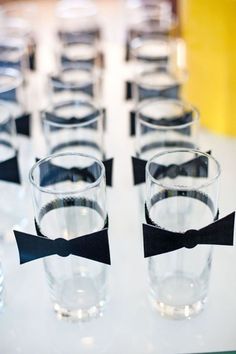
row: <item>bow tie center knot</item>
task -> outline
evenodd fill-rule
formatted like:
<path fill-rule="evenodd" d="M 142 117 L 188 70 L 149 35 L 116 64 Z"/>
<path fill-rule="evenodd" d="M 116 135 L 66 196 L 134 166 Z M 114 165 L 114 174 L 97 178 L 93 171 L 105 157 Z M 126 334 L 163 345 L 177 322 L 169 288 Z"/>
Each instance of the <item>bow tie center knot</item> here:
<path fill-rule="evenodd" d="M 57 238 L 59 239 L 54 240 L 55 253 L 60 256 L 62 257 L 66 257 L 70 255 L 70 246 L 69 242 L 65 239 L 61 238 Z"/>
<path fill-rule="evenodd" d="M 74 167 L 70 169 L 70 180 L 73 182 L 77 182 L 81 180 L 82 179 L 81 176 L 80 170 L 76 167 Z"/>
<path fill-rule="evenodd" d="M 167 171 L 166 173 L 167 177 L 171 178 L 175 178 L 179 175 L 180 171 L 180 166 L 175 164 L 172 164 L 168 166 Z"/>
<path fill-rule="evenodd" d="M 183 236 L 184 238 L 184 247 L 190 249 L 196 247 L 198 243 L 196 237 L 197 239 L 197 230 L 191 229 L 187 231 L 186 231 Z"/>

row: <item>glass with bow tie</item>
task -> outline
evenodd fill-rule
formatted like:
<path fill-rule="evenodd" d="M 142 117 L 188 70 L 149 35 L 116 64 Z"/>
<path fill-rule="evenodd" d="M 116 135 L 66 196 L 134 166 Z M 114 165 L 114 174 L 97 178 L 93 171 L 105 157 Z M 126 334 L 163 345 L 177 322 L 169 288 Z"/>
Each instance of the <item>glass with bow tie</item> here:
<path fill-rule="evenodd" d="M 183 149 L 178 149 L 159 153 L 149 160 L 146 167 L 146 195 L 145 212 L 146 222 L 143 226 L 144 254 L 148 259 L 148 273 L 150 289 L 150 297 L 153 304 L 162 316 L 176 319 L 189 318 L 201 312 L 206 303 L 211 270 L 212 254 L 212 245 L 233 245 L 234 213 L 223 219 L 218 220 L 218 192 L 220 172 L 219 163 L 210 155 L 197 150 Z"/>
<path fill-rule="evenodd" d="M 0 103 L 4 103 L 6 105 L 15 121 L 18 140 L 19 146 L 19 152 L 20 164 L 22 168 L 22 176 L 24 180 L 27 180 L 27 174 L 29 169 L 32 164 L 33 156 L 32 157 L 31 143 L 30 139 L 28 139 L 31 133 L 31 114 L 27 110 L 27 99 L 26 90 L 23 77 L 20 71 L 15 69 L 9 68 L 0 68 Z"/>
<path fill-rule="evenodd" d="M 76 152 L 89 154 L 101 160 L 104 158 L 103 143 L 103 114 L 101 109 L 92 101 L 77 99 L 72 99 L 49 106 L 48 109 L 42 112 L 44 136 L 45 136 L 48 154 L 62 152 Z"/>
<path fill-rule="evenodd" d="M 58 44 L 58 57 L 62 67 L 69 64 L 82 65 L 86 67 L 92 67 L 96 65 L 103 68 L 103 56 L 101 53 L 101 45 L 100 41 L 101 33 L 100 27 L 98 23 L 97 10 L 93 3 L 81 3 L 62 1 L 58 5 L 56 11 L 58 34 L 59 41 Z"/>
<path fill-rule="evenodd" d="M 136 116 L 135 125 L 136 129 L 135 144 L 136 156 L 132 157 L 133 173 L 133 184 L 139 186 L 138 191 L 142 206 L 144 202 L 145 190 L 145 168 L 147 161 L 157 153 L 168 149 L 185 148 L 198 148 L 199 122 L 199 112 L 190 104 L 181 100 L 175 99 L 152 98 L 142 101 L 138 106 Z"/>
<path fill-rule="evenodd" d="M 15 128 L 15 124 L 14 120 L 11 116 L 9 111 L 4 104 L 0 103 L 0 184 L 2 203 L 1 202 L 0 213 L 1 217 L 0 238 L 4 239 L 8 241 L 12 240 L 12 227 L 17 227 L 22 229 L 27 223 L 27 214 L 25 210 L 25 203 L 23 202 L 25 197 L 25 190 L 22 184 L 22 175 L 19 166 L 19 160 L 18 162 L 19 155 L 16 142 Z"/>
<path fill-rule="evenodd" d="M 107 232 L 108 222 L 106 207 L 106 186 L 104 165 L 98 160 L 90 156 L 74 153 L 65 153 L 50 156 L 37 162 L 30 171 L 30 181 L 32 186 L 35 215 L 35 224 L 37 236 L 22 233 L 15 231 L 16 238 L 20 254 L 20 262 L 23 263 L 44 257 L 44 264 L 54 308 L 58 317 L 76 321 L 84 321 L 101 315 L 106 300 L 107 274 L 107 264 L 110 264 L 110 257 Z"/>
<path fill-rule="evenodd" d="M 1 33 L 0 40 L 0 68 L 14 68 L 20 71 L 24 75 L 25 72 L 28 66 L 27 50 L 25 42 L 22 39 L 9 37 L 8 36 L 4 37 L 3 37 Z"/>
<path fill-rule="evenodd" d="M 0 260 L 0 314 L 1 312 L 1 311 L 4 305 L 4 279 L 2 267 L 1 262 Z"/>
<path fill-rule="evenodd" d="M 139 2 L 131 2 L 127 4 L 127 14 L 126 18 L 128 19 L 127 27 L 126 42 L 126 60 L 129 60 L 130 58 L 131 41 L 135 38 L 148 36 L 153 35 L 165 35 L 166 37 L 170 36 L 173 32 L 176 26 L 176 20 L 172 13 L 171 2 L 163 0 L 165 1 L 154 1 L 145 3 Z"/>
<path fill-rule="evenodd" d="M 24 42 L 26 49 L 26 54 L 27 58 L 26 60 L 27 68 L 31 70 L 35 70 L 36 66 L 36 37 L 34 31 L 30 22 L 24 18 L 11 16 L 13 13 L 5 8 L 4 13 L 5 15 L 3 19 L 0 24 L 0 33 L 3 38 L 11 38 L 15 40 L 20 40 Z M 25 9 L 24 13 L 26 14 L 27 12 Z M 31 20 L 33 17 L 31 13 Z M 28 3 L 27 6 L 28 8 Z"/>
<path fill-rule="evenodd" d="M 49 92 L 49 97 L 50 103 L 54 104 L 73 99 L 91 100 L 96 99 L 96 101 L 100 101 L 101 94 L 102 90 L 102 78 L 99 70 L 83 67 L 85 66 L 72 65 L 68 65 L 58 72 L 49 76 L 48 84 Z"/>

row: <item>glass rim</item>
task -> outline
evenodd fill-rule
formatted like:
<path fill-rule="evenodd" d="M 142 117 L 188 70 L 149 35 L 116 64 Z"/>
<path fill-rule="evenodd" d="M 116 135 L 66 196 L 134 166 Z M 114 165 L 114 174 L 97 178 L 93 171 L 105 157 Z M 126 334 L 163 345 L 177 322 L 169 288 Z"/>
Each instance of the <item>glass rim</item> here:
<path fill-rule="evenodd" d="M 4 76 L 11 77 L 13 80 L 14 78 L 14 83 L 10 84 L 6 84 L 5 86 L 0 86 L 0 93 L 11 91 L 11 90 L 16 89 L 23 83 L 23 78 L 21 73 L 19 70 L 12 68 L 0 68 L 0 76 Z"/>
<path fill-rule="evenodd" d="M 156 154 L 149 160 L 148 161 L 146 165 L 146 176 L 148 176 L 151 181 L 160 187 L 161 187 L 167 190 L 198 190 L 206 187 L 214 183 L 218 179 L 221 174 L 221 167 L 218 161 L 211 155 L 209 153 L 203 152 L 197 149 L 193 149 L 179 148 L 180 149 L 167 150 L 160 152 Z M 212 177 L 207 179 L 208 180 L 204 183 L 203 183 L 196 187 L 192 186 L 186 186 L 182 185 L 174 184 L 171 186 L 167 185 L 159 180 L 153 177 L 149 170 L 150 168 L 150 164 L 154 162 L 155 159 L 164 155 L 167 155 L 175 153 L 183 153 L 194 153 L 198 155 L 199 156 L 205 156 L 215 164 L 217 170 L 216 174 Z"/>
<path fill-rule="evenodd" d="M 35 187 L 38 190 L 44 193 L 56 195 L 63 194 L 76 194 L 83 193 L 93 188 L 97 187 L 105 176 L 105 168 L 103 162 L 98 159 L 90 155 L 85 154 L 68 152 L 69 153 L 65 153 L 51 154 L 43 158 L 38 161 L 30 168 L 28 176 L 31 186 Z M 95 181 L 91 183 L 87 186 L 78 190 L 64 191 L 56 191 L 51 189 L 47 187 L 42 187 L 37 183 L 35 182 L 34 177 L 34 173 L 37 168 L 43 163 L 47 162 L 55 158 L 59 158 L 65 156 L 74 156 L 78 157 L 87 158 L 94 161 L 95 162 L 101 167 L 101 172 L 99 177 Z"/>
<path fill-rule="evenodd" d="M 94 123 L 100 120 L 102 120 L 102 111 L 101 107 L 87 100 L 79 99 L 75 99 L 71 100 L 63 101 L 62 102 L 50 105 L 49 107 L 45 109 L 41 112 L 42 114 L 43 123 L 47 124 L 47 125 L 59 128 L 63 128 L 66 129 L 83 127 Z M 54 108 L 58 106 L 60 106 L 59 107 L 71 102 L 81 102 L 86 104 L 90 104 L 92 105 L 94 109 L 92 113 L 91 114 L 95 113 L 93 112 L 98 112 L 98 115 L 84 122 L 78 122 L 69 124 L 63 123 L 59 123 L 47 120 L 46 115 L 46 113 L 52 113 L 50 109 L 52 107 Z M 61 116 L 56 114 L 55 114 L 57 116 Z M 87 117 L 85 116 L 81 118 Z"/>
<path fill-rule="evenodd" d="M 154 129 L 165 130 L 171 130 L 175 129 L 176 130 L 185 128 L 199 123 L 200 119 L 200 113 L 198 109 L 195 106 L 188 102 L 180 99 L 164 99 L 159 97 L 156 98 L 151 98 L 143 101 L 139 103 L 139 104 L 136 111 L 137 121 L 140 121 L 141 124 Z M 180 103 L 183 108 L 185 107 L 190 109 L 189 110 L 193 113 L 193 117 L 192 121 L 182 124 L 168 126 L 166 125 L 156 124 L 148 122 L 147 122 L 142 118 L 140 116 L 142 108 L 147 106 L 147 105 L 152 102 L 156 102 L 173 103 Z M 160 118 L 157 119 L 161 119 L 161 116 Z"/>
<path fill-rule="evenodd" d="M 151 34 L 146 36 L 140 37 L 141 36 L 134 37 L 131 41 L 131 46 L 130 44 L 131 50 L 131 55 L 134 59 L 139 60 L 137 57 L 138 57 L 139 53 L 138 54 L 139 49 L 145 46 L 147 42 L 151 41 L 158 42 L 164 42 L 166 45 L 171 46 L 178 42 L 176 38 L 167 37 L 163 34 L 153 35 Z"/>

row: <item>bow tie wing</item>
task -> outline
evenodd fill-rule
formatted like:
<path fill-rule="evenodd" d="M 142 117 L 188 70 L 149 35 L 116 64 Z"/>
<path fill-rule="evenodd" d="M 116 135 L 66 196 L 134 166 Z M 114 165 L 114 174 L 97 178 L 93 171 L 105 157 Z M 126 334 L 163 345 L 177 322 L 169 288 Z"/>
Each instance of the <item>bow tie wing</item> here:
<path fill-rule="evenodd" d="M 136 185 L 141 184 L 145 182 L 145 169 L 147 161 L 145 160 L 140 159 L 135 157 L 132 157 L 133 176 L 134 180 L 134 185 Z"/>
<path fill-rule="evenodd" d="M 184 163 L 180 165 L 180 175 L 195 177 L 207 177 L 208 175 L 208 159 L 206 156 L 202 155 L 201 155 Z"/>
<path fill-rule="evenodd" d="M 69 241 L 71 246 L 71 254 L 78 256 L 99 262 L 106 264 L 111 264 L 110 255 L 108 235 L 107 229 L 103 229 L 97 232 L 76 238 Z"/>
<path fill-rule="evenodd" d="M 157 227 L 147 224 L 143 224 L 143 234 L 144 252 L 144 256 L 145 258 L 165 253 L 173 251 L 183 247 L 182 239 L 180 236 L 180 234 L 161 229 Z"/>
<path fill-rule="evenodd" d="M 106 182 L 107 186 L 112 186 L 113 167 L 113 158 L 106 160 L 103 161 L 103 163 L 105 167 L 106 178 Z"/>
<path fill-rule="evenodd" d="M 54 165 L 49 162 L 45 162 L 44 164 L 40 165 L 40 184 L 42 187 L 46 187 L 57 183 L 65 181 L 70 180 L 70 170 L 67 169 L 63 167 Z"/>
<path fill-rule="evenodd" d="M 5 181 L 20 184 L 21 182 L 20 174 L 19 170 L 17 154 L 14 157 L 0 163 L 0 179 Z"/>
<path fill-rule="evenodd" d="M 18 135 L 19 134 L 24 135 L 29 137 L 30 135 L 30 128 L 31 118 L 31 114 L 27 113 L 25 114 L 24 114 L 15 120 L 16 126 L 16 130 Z"/>
<path fill-rule="evenodd" d="M 199 243 L 203 244 L 232 246 L 234 243 L 234 230 L 235 212 L 233 212 L 225 217 L 199 230 L 198 230 L 200 237 Z"/>
<path fill-rule="evenodd" d="M 14 229 L 14 233 L 16 240 L 17 244 L 20 258 L 20 264 L 21 264 L 35 260 L 41 258 L 55 254 L 54 249 L 54 240 L 49 239 L 45 237 L 42 237 L 16 231 Z"/>

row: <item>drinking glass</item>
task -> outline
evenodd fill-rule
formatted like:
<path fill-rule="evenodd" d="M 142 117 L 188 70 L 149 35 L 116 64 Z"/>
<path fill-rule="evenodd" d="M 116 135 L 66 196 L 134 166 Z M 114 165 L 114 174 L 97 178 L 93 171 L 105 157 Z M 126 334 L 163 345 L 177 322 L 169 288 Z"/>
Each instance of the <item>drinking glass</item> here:
<path fill-rule="evenodd" d="M 85 153 L 95 157 L 101 160 L 104 158 L 103 143 L 103 111 L 93 102 L 85 100 L 76 100 L 71 99 L 51 106 L 46 111 L 42 112 L 44 136 L 45 136 L 48 153 L 69 152 L 74 152 Z"/>
<path fill-rule="evenodd" d="M 7 67 L 7 68 L 0 68 L 0 102 L 4 102 L 8 107 L 13 117 L 17 118 L 22 115 L 25 110 L 25 96 L 23 79 L 22 75 L 19 70 Z"/>
<path fill-rule="evenodd" d="M 23 185 L 5 180 L 0 178 L 1 201 L 0 210 L 0 238 L 8 241 L 13 240 L 12 233 L 12 228 L 15 227 L 21 229 L 27 225 L 26 208 L 27 200 L 25 200 L 25 189 Z M 3 174 L 7 173 L 6 166 L 1 164 L 15 157 L 19 158 L 19 155 L 16 143 L 15 128 L 15 123 L 11 116 L 9 111 L 6 106 L 0 103 L 0 173 Z M 18 158 L 18 166 L 21 182 L 23 173 L 20 169 L 19 160 Z M 14 174 L 13 170 L 12 174 Z"/>
<path fill-rule="evenodd" d="M 176 57 L 177 47 L 178 41 L 177 43 L 176 39 L 166 37 L 161 35 L 148 35 L 150 36 L 138 37 L 134 38 L 131 42 L 131 57 L 136 63 L 136 64 L 140 63 L 145 64 L 143 63 L 150 64 L 165 64 L 169 61 L 174 57 Z"/>
<path fill-rule="evenodd" d="M 136 115 L 136 155 L 144 160 L 148 160 L 153 157 L 156 153 L 167 149 L 186 148 L 198 148 L 199 118 L 199 111 L 189 103 L 181 100 L 154 98 L 143 101 L 139 104 Z"/>
<path fill-rule="evenodd" d="M 60 68 L 64 68 L 65 66 L 72 65 L 82 66 L 82 65 L 86 68 L 91 68 L 96 66 L 100 66 L 100 52 L 99 54 L 98 46 L 91 42 L 86 38 L 80 38 L 82 39 L 71 40 L 65 43 L 62 43 L 59 48 L 59 53 L 58 57 L 60 61 L 59 66 Z"/>
<path fill-rule="evenodd" d="M 7 38 L 11 38 L 20 40 L 25 42 L 27 54 L 27 59 L 26 61 L 28 69 L 35 70 L 36 66 L 36 37 L 31 25 L 25 19 L 16 17 L 17 18 L 11 17 L 6 17 L 0 22 L 0 32 L 2 37 Z"/>
<path fill-rule="evenodd" d="M 22 75 L 18 70 L 10 68 L 0 68 L 0 103 L 4 103 L 4 104 L 8 109 L 15 120 L 17 126 L 21 122 L 20 118 L 26 113 L 26 93 L 23 79 Z M 32 149 L 31 147 L 32 143 L 25 135 L 18 135 L 19 151 L 20 164 L 22 168 L 23 178 L 26 182 L 28 171 L 32 163 L 33 156 L 32 155 Z"/>
<path fill-rule="evenodd" d="M 52 155 L 35 163 L 30 172 L 30 181 L 32 186 L 36 223 L 41 234 L 52 239 L 61 237 L 67 240 L 92 233 L 100 230 L 107 226 L 105 168 L 100 161 L 90 156 L 76 153 L 65 153 Z M 66 318 L 74 321 L 78 320 L 82 321 L 101 315 L 106 299 L 107 275 L 107 266 L 103 264 L 79 257 L 71 255 L 65 258 L 54 255 L 43 259 L 54 309 L 59 318 Z M 70 180 L 65 182 L 50 178 L 55 175 L 59 177 L 61 168 L 70 169 Z M 79 172 L 88 167 L 88 174 Z M 48 182 L 46 188 L 44 182 Z"/>
<path fill-rule="evenodd" d="M 182 70 L 172 70 L 165 66 L 161 66 L 148 70 L 144 70 L 138 73 L 135 78 L 133 82 L 132 89 L 132 96 L 136 104 L 146 99 L 158 97 L 166 98 L 170 98 L 177 99 L 181 97 L 181 90 L 184 84 L 187 79 L 187 75 L 186 71 Z"/>
<path fill-rule="evenodd" d="M 0 313 L 4 305 L 4 281 L 3 272 L 1 264 L 1 261 L 0 264 Z"/>
<path fill-rule="evenodd" d="M 217 219 L 218 207 L 218 188 L 220 172 L 220 165 L 212 156 L 197 150 L 185 149 L 177 149 L 158 153 L 148 161 L 146 168 L 146 204 L 148 216 L 152 225 L 169 231 L 183 233 L 191 229 L 201 229 Z M 179 250 L 149 258 L 148 265 L 148 271 L 151 301 L 162 316 L 176 319 L 189 318 L 198 314 L 203 309 L 206 302 L 210 276 L 212 256 L 212 246 L 204 245 L 199 245 L 191 249 L 183 248 Z M 196 166 L 193 161 L 186 174 L 179 175 L 175 167 L 192 160 L 196 161 Z M 156 164 L 166 166 L 173 166 L 166 175 L 156 176 Z M 200 177 L 198 173 L 199 163 L 198 159 L 203 159 L 206 167 L 206 175 Z"/>
<path fill-rule="evenodd" d="M 49 99 L 51 104 L 54 104 L 73 99 L 91 100 L 94 98 L 97 100 L 99 100 L 102 88 L 101 76 L 97 70 L 92 70 L 88 68 L 76 66 L 67 66 L 57 73 L 49 76 L 48 84 L 49 90 Z"/>
<path fill-rule="evenodd" d="M 58 33 L 59 39 L 64 43 L 72 42 L 70 40 L 77 40 L 80 38 L 85 38 L 91 42 L 89 43 L 93 43 L 100 38 L 100 28 L 98 22 L 98 18 L 96 6 L 90 1 L 81 1 L 83 2 L 70 1 L 60 1 L 56 8 L 56 14 Z"/>
<path fill-rule="evenodd" d="M 23 75 L 28 66 L 27 61 L 27 55 L 25 42 L 22 39 L 9 37 L 0 37 L 0 68 L 14 68 L 20 71 L 21 71 Z"/>

